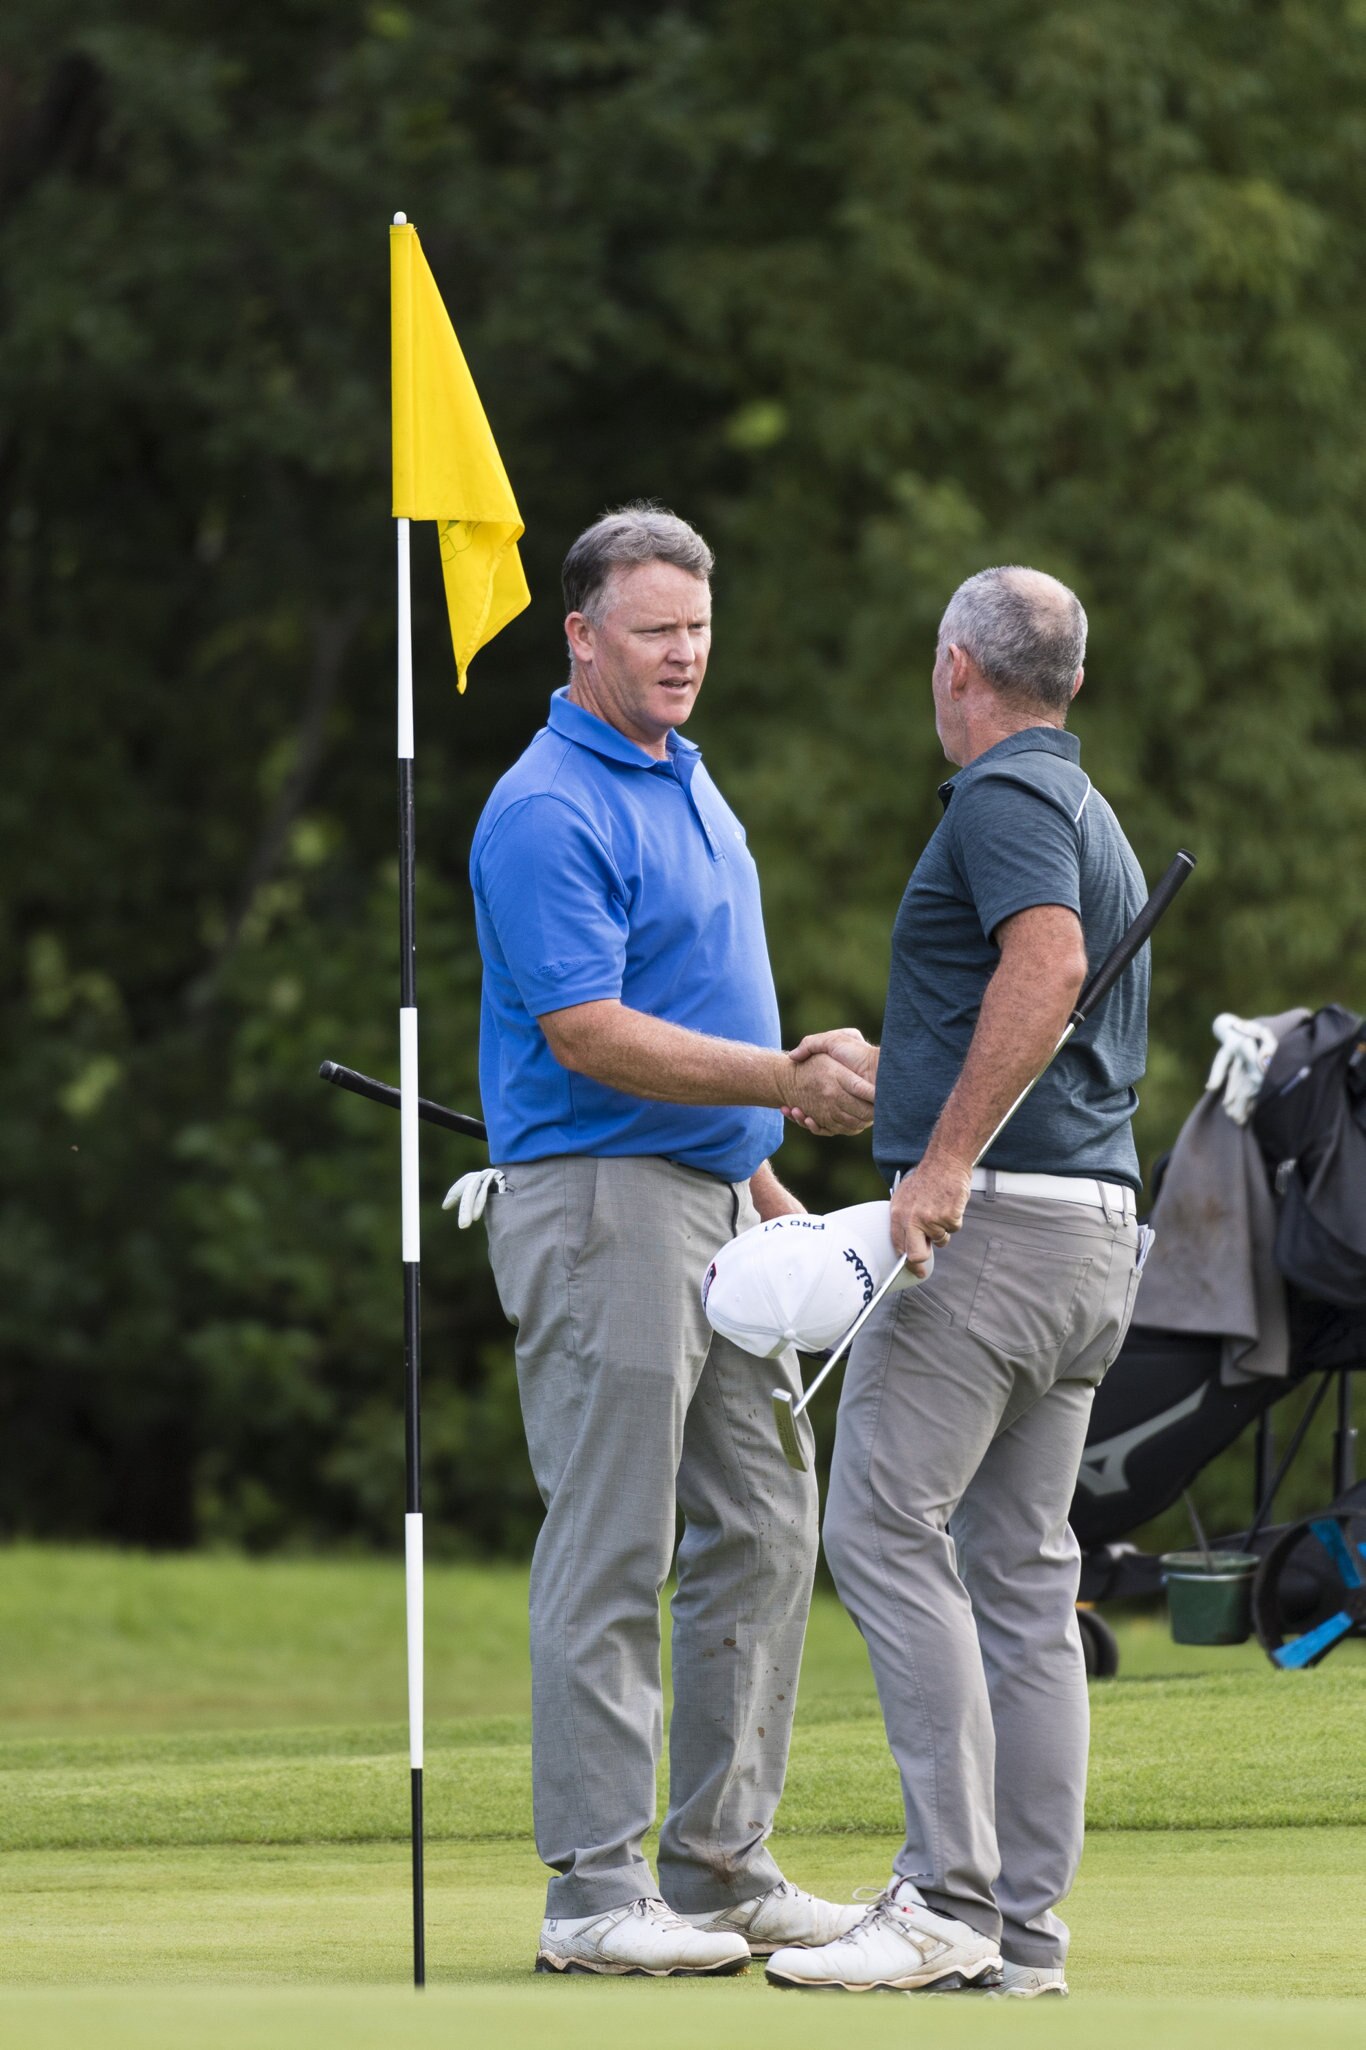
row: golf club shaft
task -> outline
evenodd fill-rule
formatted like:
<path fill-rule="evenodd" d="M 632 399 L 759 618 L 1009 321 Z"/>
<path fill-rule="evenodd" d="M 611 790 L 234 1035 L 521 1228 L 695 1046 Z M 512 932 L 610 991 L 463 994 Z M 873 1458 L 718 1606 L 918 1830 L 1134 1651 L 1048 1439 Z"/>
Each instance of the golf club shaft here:
<path fill-rule="evenodd" d="M 320 1078 L 353 1093 L 395 1109 L 400 1107 L 400 1093 L 398 1089 L 331 1060 L 323 1060 L 318 1071 Z M 487 1141 L 486 1125 L 480 1120 L 453 1110 L 430 1099 L 418 1097 L 418 1114 L 421 1119 L 474 1138 Z"/>
<path fill-rule="evenodd" d="M 1020 1093 L 976 1156 L 974 1167 L 989 1152 L 1058 1055 L 1097 1004 L 1103 1000 L 1149 938 L 1155 926 L 1195 866 L 1195 857 L 1185 850 L 1179 851 L 1126 932 L 1097 970 L 1086 981 L 1064 1029 L 1046 1063 Z"/>
<path fill-rule="evenodd" d="M 893 1288 L 907 1263 L 904 1253 L 898 1260 L 886 1278 L 869 1299 L 832 1351 L 810 1384 L 792 1407 L 793 1420 L 801 1416 L 826 1379 L 844 1357 L 866 1323 L 883 1299 Z"/>
<path fill-rule="evenodd" d="M 974 1168 L 992 1148 L 1049 1067 L 1095 1006 L 1105 997 L 1148 939 L 1152 930 L 1194 868 L 1196 857 L 1181 849 L 1128 929 L 1097 971 L 1087 980 L 1065 1027 L 1047 1061 L 1012 1104 L 974 1158 Z M 793 1420 L 801 1415 L 833 1369 L 842 1359 L 870 1316 L 897 1280 L 907 1262 L 903 1254 L 888 1277 L 860 1313 L 792 1409 Z"/>

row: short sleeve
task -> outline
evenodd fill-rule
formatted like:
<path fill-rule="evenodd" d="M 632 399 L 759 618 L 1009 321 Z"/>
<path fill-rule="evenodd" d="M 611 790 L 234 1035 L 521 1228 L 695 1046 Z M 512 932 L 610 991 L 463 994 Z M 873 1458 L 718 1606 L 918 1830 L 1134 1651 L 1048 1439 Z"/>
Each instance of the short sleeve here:
<path fill-rule="evenodd" d="M 556 796 L 539 795 L 515 805 L 497 822 L 477 861 L 476 883 L 509 973 L 528 1012 L 535 1017 L 579 1003 L 620 997 L 624 974 L 629 910 L 625 886 L 604 844 L 583 815 Z"/>
<path fill-rule="evenodd" d="M 993 775 L 979 778 L 951 799 L 955 851 L 985 937 L 990 941 L 1002 922 L 1023 910 L 1043 905 L 1062 905 L 1080 915 L 1080 843 L 1078 823 L 1049 798 L 1016 781 Z"/>

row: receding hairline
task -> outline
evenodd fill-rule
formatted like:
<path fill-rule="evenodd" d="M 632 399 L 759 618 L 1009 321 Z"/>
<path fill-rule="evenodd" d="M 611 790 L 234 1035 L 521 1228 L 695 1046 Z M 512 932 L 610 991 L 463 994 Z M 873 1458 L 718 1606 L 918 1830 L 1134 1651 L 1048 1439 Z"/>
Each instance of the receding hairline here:
<path fill-rule="evenodd" d="M 709 587 L 715 558 L 711 548 L 695 528 L 657 500 L 637 500 L 608 511 L 577 537 L 565 558 L 561 572 L 567 617 L 578 612 L 592 621 L 601 616 L 604 599 L 611 603 L 611 589 L 621 571 L 659 562 L 679 569 Z"/>
<path fill-rule="evenodd" d="M 613 564 L 609 567 L 595 596 L 594 613 L 599 621 L 619 603 L 621 584 L 627 579 L 643 571 L 661 568 L 674 571 L 699 586 L 710 600 L 711 594 L 711 581 L 709 575 L 691 570 L 661 555 L 639 561 Z M 590 616 L 580 609 L 579 616 Z"/>

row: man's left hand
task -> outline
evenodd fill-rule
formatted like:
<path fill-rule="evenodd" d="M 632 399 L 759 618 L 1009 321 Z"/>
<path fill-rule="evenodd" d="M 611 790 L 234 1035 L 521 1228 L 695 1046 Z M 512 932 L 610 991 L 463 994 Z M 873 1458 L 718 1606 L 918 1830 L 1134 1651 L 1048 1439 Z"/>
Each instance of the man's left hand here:
<path fill-rule="evenodd" d="M 923 1279 L 928 1269 L 930 1254 L 946 1245 L 950 1236 L 961 1228 L 971 1186 L 971 1165 L 928 1154 L 892 1193 L 890 1220 L 892 1242 L 898 1253 L 905 1253 L 910 1270 Z"/>

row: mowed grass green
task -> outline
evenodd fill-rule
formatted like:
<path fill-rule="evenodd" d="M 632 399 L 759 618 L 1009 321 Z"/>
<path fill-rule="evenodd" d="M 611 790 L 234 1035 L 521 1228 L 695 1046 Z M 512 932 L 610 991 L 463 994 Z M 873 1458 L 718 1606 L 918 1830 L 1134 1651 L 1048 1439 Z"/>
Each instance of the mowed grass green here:
<path fill-rule="evenodd" d="M 745 1994 L 742 1983 L 653 1985 L 539 1981 L 499 1989 L 430 1988 L 424 1995 L 376 1989 L 216 1989 L 212 1995 L 177 1989 L 18 1992 L 4 1997 L 0 2012 L 22 2050 L 244 2050 L 442 2050 L 606 2050 L 647 2045 L 654 2050 L 765 2050 L 980 2050 L 1196 2050 L 1360 2050 L 1361 2008 L 1349 2001 L 1193 2000 L 1099 1996 L 1068 2002 L 921 2001 L 911 2013 L 902 1999 L 877 1996 L 855 2001 Z"/>
<path fill-rule="evenodd" d="M 392 1724 L 158 1736 L 0 1740 L 0 1851 L 232 1843 L 263 1845 L 394 1841 L 407 1828 L 406 1730 Z M 1357 1672 L 1249 1675 L 1109 1685 L 1095 1689 L 1088 1821 L 1091 1830 L 1184 1830 L 1366 1823 L 1366 1791 L 1361 1720 L 1366 1691 Z M 531 1836 L 529 1724 L 519 1717 L 438 1724 L 427 1731 L 426 1808 L 429 1839 L 476 1843 Z M 900 1811 L 898 1784 L 880 1724 L 873 1718 L 818 1720 L 804 1713 L 794 1736 L 782 1821 L 807 1833 L 895 1835 Z"/>
<path fill-rule="evenodd" d="M 311 1985 L 402 1982 L 408 1966 L 408 1862 L 403 1845 L 232 1847 L 92 1853 L 12 1854 L 0 1860 L 0 1909 L 6 1985 L 54 1982 Z M 1348 1934 L 1366 1925 L 1366 1867 L 1360 1830 L 1227 1831 L 1094 1835 L 1068 1914 L 1077 1938 L 1070 1978 L 1076 1993 L 1238 1995 L 1252 1988 L 1298 1998 L 1366 1992 L 1366 1968 Z M 527 1978 L 542 1910 L 545 1876 L 530 1843 L 434 1844 L 428 1855 L 428 1953 L 432 1984 L 508 1985 Z M 774 1839 L 785 1870 L 837 1899 L 884 1880 L 895 1845 L 893 1837 L 831 1836 L 783 1830 Z M 769 1997 L 757 1974 L 734 1990 Z M 1269 1943 L 1274 1933 L 1274 1978 L 1267 1973 Z"/>
<path fill-rule="evenodd" d="M 162 1560 L 16 1546 L 0 1563 L 0 2032 L 17 2042 L 204 2043 L 367 2045 L 440 2027 L 480 2043 L 610 2043 L 647 2033 L 656 2049 L 743 2032 L 747 2045 L 829 2043 L 831 2024 L 874 2045 L 907 2027 L 903 2002 L 782 2000 L 756 1976 L 712 1986 L 566 1986 L 527 1978 L 545 1880 L 530 1837 L 524 1572 L 435 1566 L 429 1578 L 429 2003 L 416 2009 L 400 1989 L 408 1967 L 407 1793 L 401 1568 L 387 1561 Z M 1074 2003 L 1048 2007 L 1049 2042 L 1150 2043 L 1159 2028 L 1172 2045 L 1267 2042 L 1276 2000 L 1294 1996 L 1294 2041 L 1336 2045 L 1360 2030 L 1366 1968 L 1350 1932 L 1366 1923 L 1366 1776 L 1361 1769 L 1366 1667 L 1350 1654 L 1310 1675 L 1276 1676 L 1258 1656 L 1175 1649 L 1150 1619 L 1121 1621 L 1126 1679 L 1095 1687 L 1089 1852 L 1072 1902 Z M 814 1614 L 789 1786 L 775 1843 L 787 1871 L 836 1897 L 884 1879 L 897 1842 L 898 1796 L 860 1643 L 835 1603 L 821 1599 Z M 952 2000 L 917 2007 L 917 2042 L 995 2041 L 1004 2017 L 1031 2042 L 1043 2024 L 1032 2010 Z"/>

